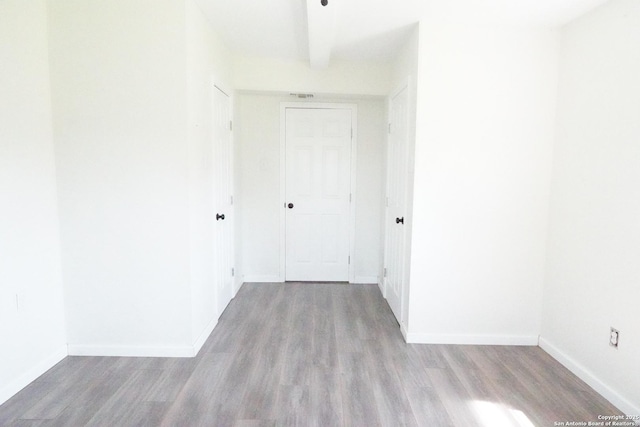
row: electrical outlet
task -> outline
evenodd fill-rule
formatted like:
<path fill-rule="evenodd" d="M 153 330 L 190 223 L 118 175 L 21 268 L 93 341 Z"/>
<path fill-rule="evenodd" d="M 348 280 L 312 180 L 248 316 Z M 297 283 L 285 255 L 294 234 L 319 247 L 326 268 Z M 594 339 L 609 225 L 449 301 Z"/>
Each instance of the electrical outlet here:
<path fill-rule="evenodd" d="M 609 345 L 617 349 L 619 344 L 620 332 L 614 328 L 612 326 L 610 329 L 610 338 Z"/>

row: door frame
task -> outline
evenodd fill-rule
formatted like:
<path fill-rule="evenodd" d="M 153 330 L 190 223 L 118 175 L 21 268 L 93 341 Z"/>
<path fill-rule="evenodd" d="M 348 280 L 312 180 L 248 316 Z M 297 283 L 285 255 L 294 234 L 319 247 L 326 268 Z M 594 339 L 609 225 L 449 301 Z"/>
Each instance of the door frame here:
<path fill-rule="evenodd" d="M 356 222 L 355 213 L 357 165 L 357 137 L 358 133 L 357 118 L 357 104 L 347 103 L 332 103 L 304 102 L 280 102 L 280 199 L 279 203 L 280 211 L 280 238 L 279 251 L 280 259 L 279 278 L 280 282 L 285 282 L 286 256 L 286 213 L 284 207 L 286 199 L 286 109 L 335 109 L 350 110 L 352 119 L 351 124 L 352 128 L 350 169 L 350 189 L 351 201 L 349 205 L 349 254 L 348 277 L 349 283 L 353 283 L 355 279 L 354 257 L 355 237 L 355 228 Z"/>

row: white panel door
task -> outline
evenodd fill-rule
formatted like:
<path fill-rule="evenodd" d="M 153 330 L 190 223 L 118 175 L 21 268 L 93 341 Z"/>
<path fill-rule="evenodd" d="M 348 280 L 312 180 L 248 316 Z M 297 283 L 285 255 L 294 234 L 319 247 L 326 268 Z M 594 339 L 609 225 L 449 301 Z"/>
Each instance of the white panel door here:
<path fill-rule="evenodd" d="M 402 324 L 404 281 L 405 249 L 405 221 L 407 174 L 407 147 L 408 131 L 407 127 L 408 101 L 407 87 L 393 96 L 390 101 L 390 121 L 388 149 L 386 233 L 385 246 L 385 262 L 386 274 L 384 282 L 387 301 L 399 323 Z"/>
<path fill-rule="evenodd" d="M 214 91 L 213 110 L 213 159 L 214 171 L 213 175 L 214 223 L 214 278 L 216 290 L 218 315 L 223 312 L 233 296 L 233 216 L 232 193 L 232 145 L 230 100 L 228 96 L 216 87 Z"/>
<path fill-rule="evenodd" d="M 349 281 L 349 232 L 352 120 L 350 109 L 316 109 L 286 108 L 285 119 L 286 171 L 285 236 L 285 281 Z"/>

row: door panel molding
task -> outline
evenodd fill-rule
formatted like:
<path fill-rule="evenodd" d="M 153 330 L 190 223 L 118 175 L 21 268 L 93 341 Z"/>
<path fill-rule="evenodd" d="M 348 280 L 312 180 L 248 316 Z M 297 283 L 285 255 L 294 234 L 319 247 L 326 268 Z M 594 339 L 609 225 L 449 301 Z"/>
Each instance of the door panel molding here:
<path fill-rule="evenodd" d="M 280 263 L 278 276 L 280 282 L 285 282 L 286 264 L 286 212 L 285 208 L 286 198 L 286 109 L 332 109 L 351 110 L 352 128 L 350 170 L 350 194 L 349 215 L 349 254 L 348 279 L 350 284 L 355 282 L 354 254 L 355 240 L 355 213 L 357 165 L 357 137 L 358 133 L 357 118 L 357 105 L 346 103 L 289 102 L 280 102 L 280 198 L 279 202 L 280 210 L 280 231 L 279 254 Z"/>

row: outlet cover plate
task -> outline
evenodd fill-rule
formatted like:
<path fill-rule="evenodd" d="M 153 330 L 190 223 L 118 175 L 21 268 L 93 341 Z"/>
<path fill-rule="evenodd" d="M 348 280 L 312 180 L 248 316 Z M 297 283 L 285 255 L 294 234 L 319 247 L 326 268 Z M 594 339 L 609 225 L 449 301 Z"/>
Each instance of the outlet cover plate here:
<path fill-rule="evenodd" d="M 618 348 L 620 333 L 617 329 L 616 329 L 612 327 L 610 329 L 610 338 L 609 345 L 615 348 Z"/>

